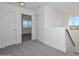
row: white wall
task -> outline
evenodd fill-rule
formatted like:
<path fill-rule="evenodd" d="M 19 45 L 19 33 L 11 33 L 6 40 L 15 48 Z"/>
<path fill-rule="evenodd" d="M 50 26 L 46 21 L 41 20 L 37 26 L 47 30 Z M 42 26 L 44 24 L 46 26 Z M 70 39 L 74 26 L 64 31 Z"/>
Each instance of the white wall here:
<path fill-rule="evenodd" d="M 63 24 L 64 20 L 63 21 L 64 18 L 62 13 L 58 11 L 54 8 L 50 6 L 45 6 L 45 27 L 63 27 L 64 23 Z"/>
<path fill-rule="evenodd" d="M 66 52 L 66 46 L 65 43 L 66 45 L 65 40 L 65 28 L 63 27 L 64 23 L 62 22 L 64 22 L 63 18 L 64 20 L 63 14 L 62 14 L 55 9 L 51 7 L 47 6 L 46 5 L 45 14 L 45 27 L 44 31 L 45 29 L 44 36 L 45 41 L 44 42 L 53 47 L 61 51 Z"/>
<path fill-rule="evenodd" d="M 66 50 L 65 43 L 66 45 L 65 40 L 65 29 L 63 27 L 64 24 L 62 23 L 64 22 L 63 19 L 64 19 L 62 14 L 57 11 L 55 11 L 57 10 L 53 8 L 48 6 L 44 6 L 40 7 L 37 11 L 36 18 L 37 26 L 36 27 L 37 31 L 36 36 L 37 34 L 37 40 L 38 40 L 46 44 L 59 50 L 65 52 Z M 36 11 L 35 10 L 35 12 L 36 12 Z M 39 12 L 38 13 L 38 11 L 39 11 Z"/>
<path fill-rule="evenodd" d="M 43 42 L 48 45 L 61 51 L 66 52 L 66 46 L 65 43 L 66 45 L 65 40 L 65 28 L 61 27 L 50 27 L 52 28 L 49 27 L 47 28 L 45 28 L 44 34 L 44 38 Z"/>
<path fill-rule="evenodd" d="M 2 43 L 3 45 L 2 41 L 3 43 L 2 36 L 2 31 L 1 27 L 2 29 L 1 25 L 2 27 L 2 22 L 0 22 L 0 46 L 2 49 Z M 2 7 L 0 5 L 0 21 L 2 21 L 2 14 L 1 16 L 2 12 Z"/>
<path fill-rule="evenodd" d="M 4 3 L 0 3 L 0 5 L 3 9 L 4 8 L 15 11 L 17 16 L 16 15 L 17 19 L 16 17 L 17 20 L 16 21 L 17 27 L 16 25 L 17 32 L 17 36 L 16 34 L 17 40 L 16 44 L 17 43 L 21 43 L 22 41 L 22 26 L 21 28 L 22 24 L 21 14 L 32 15 L 32 23 L 33 21 L 32 26 L 32 38 L 33 40 L 36 39 L 35 34 L 35 21 L 33 11 L 25 9 L 20 7 L 14 6 L 10 4 Z M 15 15 L 14 14 L 14 16 L 15 16 Z M 0 18 L 1 18 L 1 17 L 0 16 Z"/>
<path fill-rule="evenodd" d="M 34 11 L 35 15 L 36 25 L 36 38 L 37 40 L 41 40 L 44 39 L 44 24 L 45 26 L 44 22 L 45 18 L 44 15 L 45 17 L 44 8 L 43 6 L 41 7 L 40 7 Z"/>

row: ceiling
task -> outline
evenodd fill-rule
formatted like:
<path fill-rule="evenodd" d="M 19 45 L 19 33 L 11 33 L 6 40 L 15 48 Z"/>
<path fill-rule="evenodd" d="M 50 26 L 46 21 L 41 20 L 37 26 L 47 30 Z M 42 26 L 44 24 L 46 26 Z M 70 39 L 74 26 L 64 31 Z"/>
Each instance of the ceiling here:
<path fill-rule="evenodd" d="M 25 8 L 29 9 L 34 10 L 41 6 L 46 5 L 47 5 L 51 6 L 60 11 L 63 13 L 68 13 L 68 11 L 71 12 L 69 11 L 70 9 L 79 8 L 79 2 L 25 2 L 25 5 L 23 6 L 19 6 L 21 5 L 17 2 L 6 2 L 10 4 L 11 4 Z"/>

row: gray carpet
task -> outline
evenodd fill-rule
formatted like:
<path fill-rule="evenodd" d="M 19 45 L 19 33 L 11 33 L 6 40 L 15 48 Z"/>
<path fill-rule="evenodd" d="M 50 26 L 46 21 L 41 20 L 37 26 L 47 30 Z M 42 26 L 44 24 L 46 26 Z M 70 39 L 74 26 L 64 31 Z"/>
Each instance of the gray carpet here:
<path fill-rule="evenodd" d="M 43 43 L 36 40 L 29 40 L 27 41 L 26 41 L 20 44 L 11 46 L 1 49 L 0 50 L 0 55 L 3 56 L 70 56 L 68 55 L 72 56 L 76 56 L 78 54 L 68 53 L 70 54 L 64 53 L 55 49 L 44 44 Z"/>

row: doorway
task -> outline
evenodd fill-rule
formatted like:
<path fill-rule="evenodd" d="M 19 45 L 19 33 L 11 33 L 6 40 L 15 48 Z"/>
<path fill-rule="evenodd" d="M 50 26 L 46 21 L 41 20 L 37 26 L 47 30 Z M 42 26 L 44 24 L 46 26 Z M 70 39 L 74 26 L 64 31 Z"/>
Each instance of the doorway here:
<path fill-rule="evenodd" d="M 22 42 L 24 42 L 28 40 L 31 40 L 32 38 L 32 17 L 33 16 L 29 15 L 22 14 Z"/>

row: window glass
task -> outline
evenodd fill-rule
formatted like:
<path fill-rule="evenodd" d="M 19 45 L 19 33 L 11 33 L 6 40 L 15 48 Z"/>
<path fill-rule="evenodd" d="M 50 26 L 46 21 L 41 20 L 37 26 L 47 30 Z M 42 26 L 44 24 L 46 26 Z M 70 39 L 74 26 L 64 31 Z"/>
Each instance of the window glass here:
<path fill-rule="evenodd" d="M 28 26 L 28 20 L 24 19 L 23 20 L 23 28 L 27 28 Z"/>
<path fill-rule="evenodd" d="M 71 16 L 69 19 L 69 26 L 70 30 L 79 30 L 79 16 Z"/>
<path fill-rule="evenodd" d="M 32 25 L 32 20 L 23 19 L 23 28 L 29 28 L 30 27 L 31 29 Z"/>
<path fill-rule="evenodd" d="M 30 19 L 29 21 L 29 27 L 33 26 L 32 25 L 32 21 Z"/>
<path fill-rule="evenodd" d="M 75 26 L 78 25 L 79 25 L 79 16 L 73 16 L 69 18 L 69 25 L 74 25 L 72 26 L 76 25 Z"/>

